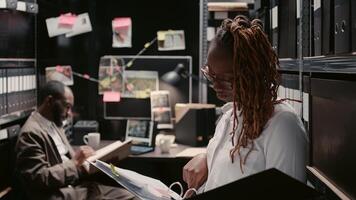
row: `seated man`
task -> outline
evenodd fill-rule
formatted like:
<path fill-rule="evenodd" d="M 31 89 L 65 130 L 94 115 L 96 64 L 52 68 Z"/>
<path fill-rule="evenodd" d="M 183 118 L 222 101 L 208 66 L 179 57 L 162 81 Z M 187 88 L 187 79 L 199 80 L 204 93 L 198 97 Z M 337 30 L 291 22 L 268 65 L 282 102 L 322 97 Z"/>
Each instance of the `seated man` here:
<path fill-rule="evenodd" d="M 25 189 L 26 195 L 31 199 L 73 199 L 77 200 L 86 199 L 132 199 L 135 197 L 123 189 L 101 185 L 94 182 L 86 182 L 82 179 L 88 174 L 83 165 L 86 159 L 94 153 L 93 149 L 88 146 L 81 146 L 77 152 L 73 151 L 61 127 L 63 122 L 71 113 L 71 109 L 74 102 L 74 98 L 70 88 L 57 81 L 51 81 L 46 84 L 40 92 L 38 109 L 32 113 L 22 128 L 15 148 L 16 156 L 16 170 Z"/>

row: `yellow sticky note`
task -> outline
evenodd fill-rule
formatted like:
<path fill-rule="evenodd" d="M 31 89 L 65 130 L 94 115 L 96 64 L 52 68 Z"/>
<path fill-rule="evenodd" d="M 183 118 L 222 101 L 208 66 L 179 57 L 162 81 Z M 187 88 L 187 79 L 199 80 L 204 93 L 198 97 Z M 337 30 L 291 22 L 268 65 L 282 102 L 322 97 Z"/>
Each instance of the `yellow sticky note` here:
<path fill-rule="evenodd" d="M 166 32 L 164 31 L 158 31 L 157 34 L 157 40 L 161 41 L 164 40 L 165 40 L 165 38 Z"/>

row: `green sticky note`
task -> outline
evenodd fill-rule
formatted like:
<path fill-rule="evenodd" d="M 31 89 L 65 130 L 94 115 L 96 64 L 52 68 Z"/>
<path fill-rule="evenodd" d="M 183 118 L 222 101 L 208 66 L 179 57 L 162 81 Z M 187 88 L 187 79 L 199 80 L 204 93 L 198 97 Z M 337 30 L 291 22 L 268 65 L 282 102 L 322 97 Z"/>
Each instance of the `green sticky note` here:
<path fill-rule="evenodd" d="M 119 176 L 119 174 L 116 170 L 114 165 L 112 164 L 110 164 L 110 166 L 111 170 L 114 175 Z"/>

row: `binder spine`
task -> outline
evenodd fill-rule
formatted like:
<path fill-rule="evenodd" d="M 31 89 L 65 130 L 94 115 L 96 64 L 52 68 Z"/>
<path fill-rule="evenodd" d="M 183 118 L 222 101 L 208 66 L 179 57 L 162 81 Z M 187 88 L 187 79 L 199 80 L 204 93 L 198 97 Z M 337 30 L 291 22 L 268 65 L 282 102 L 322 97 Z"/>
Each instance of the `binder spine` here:
<path fill-rule="evenodd" d="M 334 0 L 323 0 L 322 2 L 321 0 L 322 14 L 322 20 L 321 18 L 322 24 L 322 51 L 323 55 L 326 55 L 333 54 L 334 50 Z"/>
<path fill-rule="evenodd" d="M 335 5 L 334 9 L 335 15 L 334 17 L 335 21 L 335 26 L 334 24 L 335 32 L 334 30 L 335 36 L 334 40 L 335 50 L 335 54 L 346 53 L 350 51 L 350 0 L 335 0 Z"/>
<path fill-rule="evenodd" d="M 313 4 L 314 10 L 314 37 L 313 35 L 314 43 L 314 55 L 316 56 L 320 56 L 321 54 L 321 50 L 322 32 L 321 33 L 322 27 L 322 15 L 321 0 L 314 0 L 314 6 Z"/>

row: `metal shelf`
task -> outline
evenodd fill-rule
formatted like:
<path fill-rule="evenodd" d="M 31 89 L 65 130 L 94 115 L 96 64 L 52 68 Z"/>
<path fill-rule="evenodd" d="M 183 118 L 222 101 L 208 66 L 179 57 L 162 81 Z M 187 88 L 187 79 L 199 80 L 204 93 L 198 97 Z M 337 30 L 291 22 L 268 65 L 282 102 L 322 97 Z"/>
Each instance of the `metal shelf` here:
<path fill-rule="evenodd" d="M 337 73 L 352 74 L 356 74 L 356 55 L 345 55 L 343 56 L 326 56 L 310 57 L 306 57 L 302 60 L 296 59 L 280 59 L 280 69 L 278 70 L 285 71 L 292 71 L 299 72 L 299 67 L 302 63 L 302 72 L 307 72 L 330 73 Z"/>
<path fill-rule="evenodd" d="M 26 68 L 35 67 L 36 59 L 34 58 L 0 58 L 0 68 L 11 68 L 15 67 L 22 68 Z"/>
<path fill-rule="evenodd" d="M 28 109 L 20 111 L 19 111 L 12 113 L 4 115 L 0 117 L 0 126 L 4 125 L 17 120 L 22 119 L 29 116 L 35 109 L 35 107 L 33 107 Z"/>

